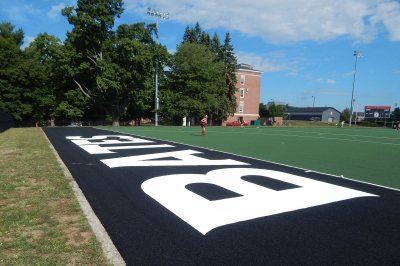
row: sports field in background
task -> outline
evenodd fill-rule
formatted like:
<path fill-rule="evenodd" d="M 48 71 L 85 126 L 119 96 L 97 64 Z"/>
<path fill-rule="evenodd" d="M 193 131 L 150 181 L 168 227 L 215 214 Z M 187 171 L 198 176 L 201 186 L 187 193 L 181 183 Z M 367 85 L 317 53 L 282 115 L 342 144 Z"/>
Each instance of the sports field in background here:
<path fill-rule="evenodd" d="M 272 127 L 207 127 L 206 137 L 201 136 L 200 126 L 186 127 L 170 127 L 162 126 L 156 127 L 140 126 L 138 127 L 107 127 L 107 129 L 143 136 L 166 140 L 203 147 L 297 167 L 380 185 L 393 188 L 400 189 L 400 131 L 380 128 L 304 128 Z"/>

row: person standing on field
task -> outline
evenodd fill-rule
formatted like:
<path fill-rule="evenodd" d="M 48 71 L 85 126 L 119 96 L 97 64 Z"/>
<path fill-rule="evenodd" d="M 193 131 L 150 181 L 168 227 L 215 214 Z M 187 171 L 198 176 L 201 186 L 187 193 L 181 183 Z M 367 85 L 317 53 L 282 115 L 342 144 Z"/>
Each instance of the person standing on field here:
<path fill-rule="evenodd" d="M 205 128 L 207 124 L 207 122 L 208 116 L 206 115 L 204 115 L 203 118 L 202 118 L 200 123 L 202 132 L 202 136 L 205 136 L 205 132 L 206 132 Z"/>

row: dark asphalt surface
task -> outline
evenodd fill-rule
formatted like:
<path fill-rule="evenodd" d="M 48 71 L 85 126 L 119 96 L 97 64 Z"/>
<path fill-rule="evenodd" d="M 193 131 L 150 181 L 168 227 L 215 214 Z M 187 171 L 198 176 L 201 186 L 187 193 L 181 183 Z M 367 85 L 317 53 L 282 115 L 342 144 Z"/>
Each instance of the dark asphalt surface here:
<path fill-rule="evenodd" d="M 67 127 L 65 128 L 43 128 L 44 131 L 75 179 L 96 214 L 124 259 L 128 265 L 400 265 L 400 191 L 393 190 L 271 163 L 199 148 L 156 140 L 153 144 L 169 144 L 175 147 L 143 149 L 119 149 L 107 154 L 91 154 L 69 140 L 66 136 L 80 136 L 88 138 L 98 135 L 126 135 L 92 128 Z M 358 197 L 242 221 L 217 227 L 204 235 L 143 191 L 142 184 L 146 181 L 160 176 L 173 175 L 206 174 L 211 171 L 226 168 L 267 169 L 286 173 L 375 195 L 366 197 Z M 194 150 L 200 153 L 195 156 L 212 160 L 222 160 L 229 159 L 246 163 L 247 165 L 210 166 L 204 165 L 180 166 L 130 166 L 110 168 L 100 160 L 184 150 Z M 196 183 L 186 186 L 187 190 L 211 202 L 242 198 L 240 193 L 219 187 L 202 183 Z M 244 180 L 269 188 L 280 193 L 294 191 L 301 186 L 273 179 L 255 177 L 250 174 Z M 273 206 L 294 200 L 289 198 L 278 201 L 262 201 L 254 203 L 254 207 L 266 205 Z M 105 144 L 101 147 L 124 146 L 120 144 Z M 200 218 L 206 220 L 213 218 L 206 215 Z M 177 158 L 164 158 L 175 162 Z M 196 212 L 196 205 L 191 211 Z M 160 186 L 160 191 L 166 190 Z"/>

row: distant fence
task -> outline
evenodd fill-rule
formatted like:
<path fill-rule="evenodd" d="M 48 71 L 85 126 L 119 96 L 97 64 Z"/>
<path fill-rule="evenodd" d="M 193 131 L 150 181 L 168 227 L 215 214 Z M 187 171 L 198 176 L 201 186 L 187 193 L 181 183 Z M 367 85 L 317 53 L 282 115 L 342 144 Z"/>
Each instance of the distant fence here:
<path fill-rule="evenodd" d="M 102 121 L 90 121 L 92 120 L 84 121 L 58 120 L 54 120 L 54 126 L 112 126 L 112 121 L 100 120 Z M 283 126 L 339 126 L 339 123 L 314 121 L 286 120 L 283 120 Z M 356 125 L 353 121 L 352 125 L 362 126 L 369 127 L 393 128 L 397 128 L 397 121 L 362 121 L 356 123 Z M 145 126 L 154 125 L 154 121 L 150 120 L 142 120 L 141 122 L 132 120 L 130 121 L 119 121 L 120 126 Z M 36 121 L 19 121 L 14 124 L 15 127 L 36 127 Z M 50 121 L 45 121 L 47 122 L 38 123 L 38 127 L 48 127 L 52 126 Z M 261 118 L 260 123 L 261 126 L 266 126 L 270 125 L 266 119 Z M 171 123 L 162 123 L 165 121 L 159 121 L 159 125 L 174 125 Z"/>
<path fill-rule="evenodd" d="M 60 120 L 55 120 L 54 122 L 54 126 L 106 126 L 110 126 L 112 125 L 112 121 L 80 121 Z M 37 122 L 33 121 L 21 121 L 17 123 L 14 125 L 17 127 L 35 127 Z M 119 121 L 120 126 L 133 126 L 138 125 L 140 124 L 139 123 L 135 123 L 135 121 Z M 52 126 L 51 122 L 49 121 L 45 121 L 47 122 L 39 122 L 36 126 L 43 127 L 48 127 Z M 140 123 L 141 124 L 146 125 L 150 123 L 145 122 L 145 123 Z"/>

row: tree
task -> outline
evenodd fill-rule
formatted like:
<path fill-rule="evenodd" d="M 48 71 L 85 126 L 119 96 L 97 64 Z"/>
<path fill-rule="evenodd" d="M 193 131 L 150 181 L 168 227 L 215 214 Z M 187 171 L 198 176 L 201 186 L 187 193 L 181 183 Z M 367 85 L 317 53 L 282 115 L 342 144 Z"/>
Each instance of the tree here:
<path fill-rule="evenodd" d="M 236 99 L 235 95 L 237 90 L 236 85 L 236 73 L 237 61 L 231 41 L 230 34 L 226 32 L 224 43 L 222 46 L 218 36 L 215 32 L 212 39 L 210 39 L 209 34 L 203 31 L 202 30 L 198 22 L 197 22 L 194 28 L 186 27 L 182 43 L 188 42 L 189 43 L 201 44 L 205 46 L 213 53 L 215 62 L 222 62 L 224 65 L 224 69 L 223 76 L 225 80 L 225 92 L 220 96 L 218 108 L 210 112 L 211 121 L 216 120 L 221 121 L 226 119 L 230 115 L 234 113 L 236 109 Z"/>
<path fill-rule="evenodd" d="M 398 107 L 396 107 L 393 111 L 391 117 L 392 121 L 400 121 L 400 108 Z"/>
<path fill-rule="evenodd" d="M 284 113 L 285 113 L 286 109 L 285 105 L 279 105 L 271 104 L 268 109 L 269 115 L 271 117 L 283 117 Z"/>
<path fill-rule="evenodd" d="M 211 38 L 210 48 L 212 52 L 216 55 L 217 60 L 222 61 L 223 57 L 222 52 L 222 47 L 218 36 L 215 32 L 212 39 Z"/>
<path fill-rule="evenodd" d="M 237 90 L 236 85 L 237 82 L 236 75 L 237 60 L 234 52 L 233 47 L 231 44 L 230 34 L 226 33 L 224 44 L 222 48 L 222 62 L 224 63 L 225 67 L 224 75 L 225 79 L 226 88 L 224 100 L 224 110 L 226 110 L 226 113 L 233 114 L 236 108 L 236 99 L 235 94 Z"/>
<path fill-rule="evenodd" d="M 340 118 L 341 121 L 344 121 L 349 122 L 350 118 L 350 110 L 349 108 L 345 108 L 341 113 Z"/>
<path fill-rule="evenodd" d="M 172 62 L 170 82 L 168 91 L 163 92 L 162 97 L 162 112 L 163 116 L 171 118 L 177 117 L 192 116 L 199 117 L 204 114 L 218 111 L 222 112 L 220 103 L 220 99 L 224 97 L 224 92 L 225 84 L 223 76 L 224 70 L 224 65 L 220 62 L 215 62 L 215 55 L 205 46 L 200 44 L 184 42 L 179 46 Z"/>
<path fill-rule="evenodd" d="M 144 101 L 148 100 L 151 82 L 152 65 L 155 55 L 159 56 L 165 54 L 163 47 L 159 46 L 155 47 L 151 34 L 154 30 L 154 26 L 145 26 L 143 22 L 131 25 L 121 25 L 113 32 L 114 19 L 122 14 L 122 0 L 100 0 L 96 1 L 86 0 L 78 0 L 76 8 L 70 7 L 63 9 L 63 14 L 74 27 L 72 31 L 68 33 L 67 44 L 74 50 L 75 54 L 72 60 L 71 76 L 81 92 L 97 104 L 101 105 L 112 117 L 113 125 L 118 127 L 120 117 L 124 114 L 130 105 L 135 102 L 137 107 L 147 105 Z"/>
<path fill-rule="evenodd" d="M 211 39 L 209 34 L 207 32 L 203 31 L 199 23 L 197 21 L 193 29 L 191 29 L 188 25 L 185 29 L 185 30 L 182 43 L 186 42 L 205 45 L 206 47 L 210 47 L 211 43 Z"/>
<path fill-rule="evenodd" d="M 99 0 L 95 1 L 91 0 L 77 0 L 77 8 L 71 7 L 67 7 L 62 10 L 62 14 L 66 17 L 69 23 L 74 26 L 73 30 L 67 33 L 68 40 L 72 43 L 75 50 L 84 58 L 80 58 L 84 60 L 89 58 L 92 60 L 101 55 L 104 43 L 112 33 L 112 29 L 115 21 L 115 17 L 118 17 L 122 14 L 123 10 L 122 6 L 123 4 L 122 0 Z"/>
<path fill-rule="evenodd" d="M 262 117 L 267 117 L 267 115 L 268 113 L 266 104 L 262 103 L 259 103 L 259 116 Z"/>
<path fill-rule="evenodd" d="M 115 34 L 106 41 L 104 47 L 104 55 L 96 63 L 99 70 L 98 75 L 96 80 L 97 86 L 102 92 L 102 97 L 101 101 L 113 118 L 113 124 L 118 121 L 120 117 L 129 106 L 138 111 L 143 111 L 149 108 L 152 98 L 152 74 L 154 53 L 165 57 L 166 49 L 158 47 L 155 53 L 150 44 L 153 42 L 150 33 L 150 29 L 145 27 L 144 23 L 138 23 L 133 25 L 123 25 L 119 26 Z"/>
<path fill-rule="evenodd" d="M 14 26 L 9 22 L 4 22 L 0 24 L 0 36 L 4 38 L 4 39 L 8 39 L 19 47 L 23 44 L 24 34 L 22 29 L 14 30 L 15 26 Z"/>
<path fill-rule="evenodd" d="M 22 29 L 14 30 L 14 26 L 10 23 L 6 22 L 4 23 L 0 23 L 0 110 L 8 111 L 16 122 L 20 121 L 25 117 L 30 117 L 32 110 L 31 100 L 32 94 L 31 90 L 29 88 L 29 81 L 27 78 L 29 75 L 29 69 L 25 63 L 26 61 L 20 48 L 23 42 L 23 37 L 24 35 Z"/>
<path fill-rule="evenodd" d="M 63 81 L 59 74 L 63 73 L 60 71 L 59 60 L 62 53 L 61 51 L 63 47 L 59 39 L 46 33 L 44 34 L 39 34 L 35 39 L 24 51 L 26 62 L 25 64 L 29 66 L 29 76 L 30 86 L 32 89 L 32 114 L 36 122 L 42 122 L 46 120 L 51 120 L 53 125 L 56 114 L 56 109 L 58 104 L 57 99 L 62 93 L 61 89 Z"/>

